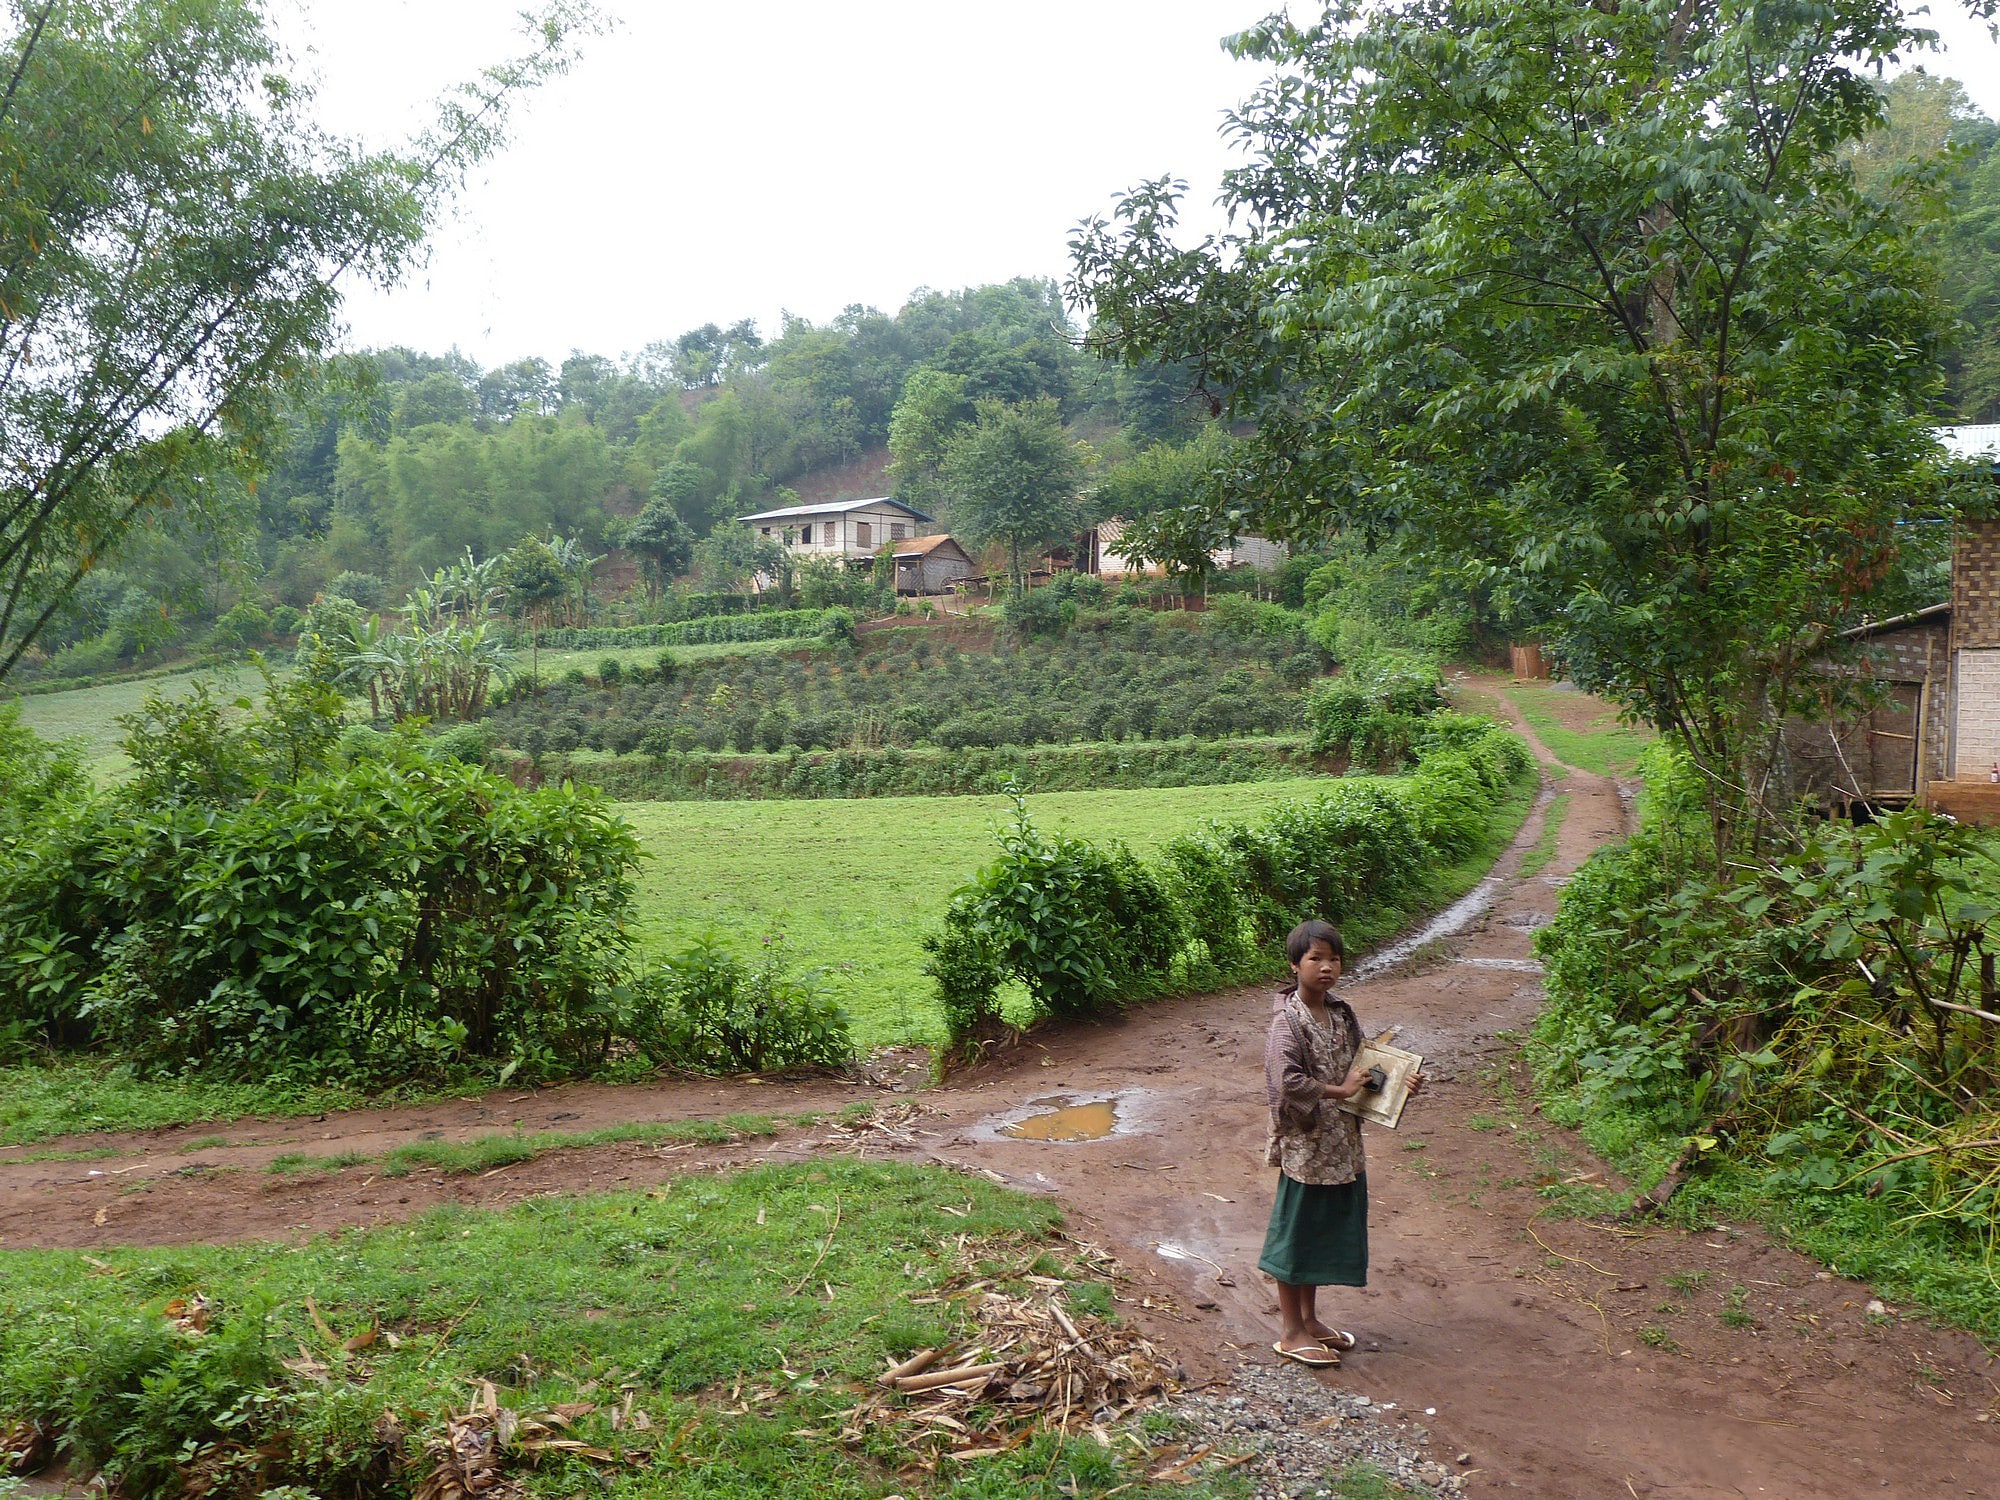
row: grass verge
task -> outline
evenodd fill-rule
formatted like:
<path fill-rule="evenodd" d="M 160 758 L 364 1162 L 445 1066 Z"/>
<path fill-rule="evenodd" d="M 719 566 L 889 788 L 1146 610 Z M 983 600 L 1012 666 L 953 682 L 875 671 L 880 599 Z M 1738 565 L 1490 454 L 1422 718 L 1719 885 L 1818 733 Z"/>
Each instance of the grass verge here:
<path fill-rule="evenodd" d="M 944 1027 L 923 974 L 918 938 L 942 916 L 949 894 L 998 852 L 994 832 L 1009 813 L 1004 797 L 621 804 L 650 856 L 640 871 L 640 931 L 646 948 L 676 950 L 711 930 L 741 950 L 775 942 L 796 967 L 815 969 L 830 992 L 854 1017 L 856 1040 L 864 1049 L 893 1043 L 940 1041 Z M 1276 804 L 1309 796 L 1327 783 L 1317 777 L 1213 786 L 1041 794 L 1027 799 L 1038 825 L 1095 841 L 1120 839 L 1144 855 L 1204 820 L 1252 818 Z"/>
<path fill-rule="evenodd" d="M 250 1115 L 293 1117 L 392 1101 L 389 1096 L 369 1096 L 355 1089 L 298 1086 L 282 1082 L 220 1083 L 195 1079 L 139 1080 L 121 1067 L 98 1059 L 50 1059 L 0 1068 L 0 1146 L 22 1144 L 64 1135 L 104 1131 L 152 1129 L 197 1122 L 226 1121 Z M 400 1097 L 411 1102 L 426 1096 L 414 1094 Z"/>
<path fill-rule="evenodd" d="M 1570 804 L 1569 794 L 1561 794 L 1552 799 L 1545 813 L 1543 830 L 1536 844 L 1523 853 L 1519 874 L 1524 878 L 1531 878 L 1540 874 L 1556 857 L 1561 830 Z"/>
<path fill-rule="evenodd" d="M 1503 689 L 1547 749 L 1565 764 L 1590 773 L 1609 776 L 1627 776 L 1636 773 L 1640 754 L 1656 737 L 1651 730 L 1620 723 L 1616 708 L 1578 692 L 1538 682 L 1515 682 Z"/>
<path fill-rule="evenodd" d="M 384 1177 L 404 1176 L 416 1170 L 431 1169 L 450 1174 L 480 1173 L 524 1161 L 549 1151 L 625 1143 L 680 1142 L 694 1144 L 726 1144 L 740 1139 L 776 1136 L 780 1122 L 767 1116 L 733 1115 L 718 1121 L 696 1120 L 628 1123 L 586 1132 L 494 1133 L 462 1142 L 414 1142 L 391 1149 L 382 1160 Z"/>
<path fill-rule="evenodd" d="M 1052 1205 L 946 1169 L 840 1161 L 679 1180 L 650 1193 L 532 1200 L 502 1212 L 442 1209 L 406 1225 L 306 1243 L 100 1252 L 7 1251 L 0 1291 L 0 1443 L 39 1434 L 131 1496 L 179 1493 L 192 1483 L 252 1493 L 291 1483 L 312 1494 L 400 1491 L 435 1463 L 424 1451 L 482 1389 L 505 1411 L 545 1417 L 574 1446 L 502 1460 L 494 1479 L 526 1482 L 534 1495 L 863 1497 L 890 1493 L 983 1500 L 1099 1494 L 1220 1496 L 1244 1493 L 1240 1480 L 1152 1486 L 1102 1443 L 1051 1438 L 965 1462 L 925 1462 L 933 1439 L 912 1425 L 849 1426 L 843 1419 L 880 1371 L 916 1351 L 968 1336 L 979 1289 L 1042 1297 L 1061 1283 L 1104 1286 L 1066 1253 Z"/>

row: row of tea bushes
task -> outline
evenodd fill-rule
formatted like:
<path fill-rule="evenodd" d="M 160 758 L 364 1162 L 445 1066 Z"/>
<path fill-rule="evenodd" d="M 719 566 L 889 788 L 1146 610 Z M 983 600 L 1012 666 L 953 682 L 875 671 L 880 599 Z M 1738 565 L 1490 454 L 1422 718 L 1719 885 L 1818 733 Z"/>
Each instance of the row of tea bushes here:
<path fill-rule="evenodd" d="M 807 639 L 852 640 L 856 623 L 852 612 L 842 608 L 709 615 L 681 621 L 653 625 L 555 628 L 534 631 L 532 643 L 549 650 L 639 649 L 665 646 L 752 642 L 779 639 Z"/>
<path fill-rule="evenodd" d="M 620 802 L 1000 794 L 1011 786 L 1026 792 L 1216 785 L 1340 771 L 1345 761 L 1312 754 L 1298 736 L 1220 741 L 1182 740 L 946 750 L 928 747 L 762 755 L 670 753 L 656 759 L 638 756 L 546 755 L 537 762 L 517 757 L 502 765 L 517 782 L 570 780 L 593 786 Z"/>
<path fill-rule="evenodd" d="M 1001 642 L 988 649 L 963 649 L 950 636 L 935 642 L 922 632 L 883 632 L 856 650 L 835 649 L 801 660 L 782 655 L 732 656 L 674 666 L 667 680 L 657 670 L 635 673 L 610 660 L 596 674 L 511 694 L 486 715 L 497 742 L 535 757 L 587 749 L 649 756 L 909 747 L 924 744 L 952 750 L 1193 736 L 1217 740 L 1298 732 L 1300 692 L 1322 669 L 1317 653 L 1198 627 L 1161 628 L 1142 617 L 1111 630 L 1054 641 Z"/>
<path fill-rule="evenodd" d="M 1520 738 L 1490 720 L 1446 714 L 1431 720 L 1418 744 L 1415 774 L 1403 779 L 1342 778 L 1315 799 L 1277 807 L 1256 822 L 1212 825 L 1171 841 L 1157 862 L 1142 861 L 1121 846 L 1100 846 L 1037 829 L 1017 799 L 1015 826 L 1002 834 L 1002 854 L 953 897 L 941 928 L 925 939 L 928 963 L 954 1048 L 972 1049 L 1001 1028 L 998 993 L 1009 979 L 1026 986 L 1033 1018 L 1097 1013 L 1149 995 L 1243 981 L 1274 971 L 1279 941 L 1296 924 L 1314 916 L 1382 931 L 1419 900 L 1434 873 L 1473 854 L 1498 808 L 1531 773 L 1532 759 Z"/>

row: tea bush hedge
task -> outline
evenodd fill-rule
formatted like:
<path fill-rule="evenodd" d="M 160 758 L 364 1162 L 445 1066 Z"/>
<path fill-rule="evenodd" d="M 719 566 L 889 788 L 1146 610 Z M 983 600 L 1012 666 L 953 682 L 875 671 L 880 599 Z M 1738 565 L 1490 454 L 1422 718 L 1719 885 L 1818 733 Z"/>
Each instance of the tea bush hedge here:
<path fill-rule="evenodd" d="M 759 641 L 776 639 L 853 638 L 855 617 L 845 608 L 820 609 L 707 615 L 681 621 L 649 625 L 555 628 L 533 632 L 533 643 L 548 650 L 591 650 Z"/>
<path fill-rule="evenodd" d="M 939 930 L 926 939 L 927 966 L 956 1049 L 976 1047 L 998 1025 L 997 990 L 1010 977 L 1027 986 L 1033 1019 L 1100 1010 L 1171 990 L 1247 980 L 1272 970 L 1278 942 L 1295 924 L 1315 916 L 1343 923 L 1371 909 L 1405 907 L 1437 867 L 1463 858 L 1475 848 L 1484 823 L 1532 767 L 1526 744 L 1496 722 L 1453 715 L 1438 719 L 1422 740 L 1416 774 L 1399 783 L 1342 778 L 1316 799 L 1280 806 L 1256 822 L 1210 825 L 1169 843 L 1158 865 L 1147 865 L 1123 851 L 1039 833 L 1021 809 L 1001 840 L 1001 855 L 954 896 Z"/>
<path fill-rule="evenodd" d="M 622 672 L 617 681 L 549 682 L 538 694 L 518 690 L 489 716 L 501 743 L 538 755 L 586 748 L 662 760 L 673 754 L 898 749 L 922 744 L 957 751 L 1062 743 L 1147 741 L 1191 735 L 1205 741 L 1297 732 L 1301 686 L 1319 672 L 1324 658 L 1301 636 L 1243 636 L 1203 627 L 1200 616 L 1158 617 L 1140 610 L 1099 611 L 1059 639 L 1003 640 L 983 651 L 919 630 L 883 632 L 853 651 L 837 649 L 803 660 L 751 655 L 683 665 L 665 682 L 655 673 Z"/>
<path fill-rule="evenodd" d="M 1231 784 L 1343 769 L 1342 758 L 1314 756 L 1300 737 L 1199 741 L 1189 738 L 1171 741 L 994 747 L 951 751 L 930 747 L 743 755 L 672 752 L 660 757 L 548 753 L 532 765 L 517 761 L 512 768 L 516 776 L 593 785 L 620 802 L 998 794 L 1012 785 L 1026 792 Z M 464 746 L 461 730 L 440 738 Z"/>
<path fill-rule="evenodd" d="M 0 873 L 0 1026 L 27 1026 L 48 1045 L 112 1051 L 152 1074 L 199 1067 L 221 1077 L 278 1076 L 384 1081 L 465 1058 L 507 1059 L 540 1054 L 561 1069 L 601 1062 L 613 1028 L 601 1007 L 622 963 L 637 843 L 598 793 L 568 788 L 524 792 L 480 767 L 405 752 L 261 787 L 245 802 L 221 806 L 113 795 L 94 798 L 12 847 Z"/>

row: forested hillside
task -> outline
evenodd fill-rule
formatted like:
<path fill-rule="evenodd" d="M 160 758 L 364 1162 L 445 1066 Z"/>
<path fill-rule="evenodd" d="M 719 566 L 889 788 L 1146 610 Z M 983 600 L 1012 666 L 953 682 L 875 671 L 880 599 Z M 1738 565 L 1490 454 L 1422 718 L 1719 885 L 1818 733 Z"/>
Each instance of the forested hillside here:
<path fill-rule="evenodd" d="M 750 321 L 693 329 L 620 358 L 577 350 L 558 367 L 534 357 L 486 370 L 462 355 L 395 348 L 336 358 L 301 392 L 287 442 L 235 499 L 242 534 L 226 540 L 165 516 L 114 565 L 94 570 L 44 644 L 44 675 L 73 676 L 123 664 L 172 644 L 200 645 L 213 621 L 246 600 L 259 613 L 305 607 L 333 581 L 368 608 L 396 601 L 411 583 L 466 553 L 494 557 L 531 536 L 563 538 L 592 556 L 617 548 L 650 500 L 649 526 L 681 524 L 690 543 L 742 511 L 791 502 L 795 483 L 814 496 L 862 479 L 935 511 L 949 510 L 938 478 L 952 437 L 975 426 L 978 412 L 1049 404 L 1099 480 L 1150 445 L 1190 439 L 1189 379 L 1112 367 L 1086 352 L 1053 283 L 1021 279 L 1003 285 L 917 294 L 893 315 L 854 305 L 824 325 L 793 317 L 769 340 Z M 1129 508 L 1159 489 L 1156 459 L 1139 487 L 1113 488 Z"/>
<path fill-rule="evenodd" d="M 600 579 L 657 585 L 692 568 L 707 588 L 740 586 L 750 567 L 744 543 L 696 546 L 737 513 L 810 499 L 889 492 L 976 536 L 965 500 L 1000 448 L 1026 435 L 1085 498 L 1056 522 L 1156 515 L 1194 497 L 1227 463 L 1228 436 L 1207 416 L 1227 383 L 1183 368 L 1133 368 L 1099 359 L 1053 283 L 1023 278 L 1001 285 L 917 293 L 893 314 L 854 304 L 823 325 L 789 315 L 771 338 L 751 320 L 694 328 L 618 357 L 578 349 L 557 366 L 537 356 L 486 369 L 460 353 L 393 348 L 335 357 L 300 387 L 286 437 L 201 525 L 169 509 L 131 536 L 117 558 L 90 571 L 19 677 L 74 679 L 208 646 L 225 652 L 268 639 L 331 586 L 369 609 L 395 604 L 412 584 L 464 556 L 499 557 L 530 537 L 556 540 L 570 560 L 612 557 Z M 1961 323 L 1945 347 L 1938 421 L 2000 421 L 2000 126 L 1972 105 L 1958 82 L 1911 71 L 1885 84 L 1886 124 L 1850 152 L 1863 185 L 1946 179 L 1954 206 L 1933 246 L 1940 285 Z M 1154 553 L 1197 560 L 1222 537 L 1172 534 L 1149 536 Z"/>

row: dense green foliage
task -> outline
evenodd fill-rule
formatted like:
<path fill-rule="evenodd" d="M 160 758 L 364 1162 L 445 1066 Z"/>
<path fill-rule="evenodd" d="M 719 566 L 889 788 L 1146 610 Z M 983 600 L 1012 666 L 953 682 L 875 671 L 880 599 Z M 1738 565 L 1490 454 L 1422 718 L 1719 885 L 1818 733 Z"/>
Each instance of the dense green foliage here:
<path fill-rule="evenodd" d="M 1308 693 L 1303 711 L 1314 753 L 1343 753 L 1362 764 L 1394 763 L 1408 757 L 1425 731 L 1429 717 L 1445 706 L 1442 677 L 1434 661 L 1407 653 L 1385 653 L 1351 664 L 1343 677 L 1317 685 Z"/>
<path fill-rule="evenodd" d="M 1315 543 L 1335 528 L 1397 538 L 1445 576 L 1481 583 L 1511 630 L 1545 634 L 1579 681 L 1679 740 L 1706 773 L 1720 854 L 1757 835 L 1770 714 L 1819 711 L 1802 675 L 1811 656 L 1865 611 L 1881 615 L 1931 586 L 1947 506 L 1940 450 L 1927 432 L 1949 325 L 1931 242 L 1949 190 L 1949 163 L 1929 161 L 1871 185 L 1843 153 L 1884 119 L 1870 69 L 1912 44 L 1911 25 L 1893 0 L 1764 0 L 1699 7 L 1661 1 L 1581 8 L 1564 0 L 1399 0 L 1332 6 L 1302 23 L 1276 17 L 1231 44 L 1273 74 L 1229 122 L 1248 158 L 1224 188 L 1239 227 L 1190 249 L 1173 242 L 1179 188 L 1147 184 L 1076 236 L 1076 296 L 1094 307 L 1099 342 L 1126 357 L 1192 363 L 1227 415 L 1257 430 L 1237 446 L 1210 512 Z"/>
<path fill-rule="evenodd" d="M 619 1456 L 604 1467 L 553 1450 L 505 1455 L 503 1481 L 572 1492 L 695 1492 L 723 1496 L 812 1494 L 842 1500 L 881 1494 L 883 1479 L 935 1445 L 934 1429 L 873 1425 L 849 1443 L 832 1439 L 859 1386 L 914 1350 L 980 1336 L 969 1299 L 948 1294 L 978 1279 L 1009 1295 L 1055 1296 L 1089 1336 L 1106 1287 L 1058 1238 L 1053 1204 L 941 1169 L 834 1159 L 677 1179 L 650 1193 L 543 1198 L 491 1212 L 445 1209 L 401 1225 L 293 1244 L 76 1252 L 10 1250 L 0 1293 L 0 1434 L 35 1447 L 34 1466 L 59 1457 L 136 1500 L 186 1496 L 408 1495 L 437 1465 L 425 1451 L 489 1381 L 502 1409 Z M 1122 1489 L 1136 1500 L 1223 1495 L 1209 1483 L 1148 1485 L 1095 1440 L 1042 1438 L 974 1464 L 938 1463 L 936 1476 L 904 1489 L 939 1500 L 1055 1500 Z M 732 1388 L 756 1408 L 730 1411 Z"/>
<path fill-rule="evenodd" d="M 743 642 L 779 639 L 851 638 L 855 623 L 851 613 L 841 608 L 815 609 L 745 611 L 714 608 L 680 621 L 652 625 L 558 628 L 535 631 L 533 639 L 540 646 L 554 650 L 589 650 Z"/>
<path fill-rule="evenodd" d="M 1536 942 L 1547 967 L 1548 1006 L 1537 1024 L 1533 1056 L 1552 1114 L 1647 1179 L 1673 1166 L 1696 1174 L 1682 1194 L 1732 1193 L 1789 1222 L 1820 1222 L 1822 1250 L 1848 1269 L 1870 1254 L 1923 1295 L 2000 1331 L 1986 1268 L 2000 1235 L 2000 1123 L 1992 1105 L 2000 1084 L 2000 1032 L 1990 982 L 1981 978 L 2000 877 L 1985 834 L 1915 811 L 1858 828 L 1827 823 L 1803 832 L 1792 849 L 1717 885 L 1699 776 L 1662 746 L 1648 752 L 1649 816 L 1638 836 L 1593 858 L 1568 884 L 1555 922 Z M 1912 1283 L 1910 1261 L 1932 1262 Z"/>
<path fill-rule="evenodd" d="M 754 965 L 746 963 L 710 935 L 640 975 L 631 985 L 630 1010 L 623 1027 L 656 1063 L 690 1072 L 731 1073 L 800 1067 L 841 1067 L 853 1060 L 851 1025 L 845 1013 L 810 984 L 786 975 L 769 951 Z"/>
<path fill-rule="evenodd" d="M 1370 912 L 1403 911 L 1436 868 L 1471 854 L 1499 805 L 1532 764 L 1524 743 L 1489 720 L 1441 717 L 1417 747 L 1418 769 L 1406 784 L 1343 778 L 1316 797 L 1279 806 L 1254 823 L 1213 823 L 1170 842 L 1153 865 L 1119 847 L 1041 833 L 1018 802 L 1013 825 L 1001 835 L 1001 854 L 953 897 L 941 929 L 926 937 L 927 964 L 956 1047 L 975 1047 L 999 1026 L 998 985 L 1012 977 L 1027 986 L 1031 1020 L 1103 1010 L 1163 990 L 1244 980 L 1270 970 L 1279 941 L 1295 924 L 1315 916 L 1345 924 Z"/>
<path fill-rule="evenodd" d="M 513 97 L 563 67 L 582 6 L 562 5 L 530 18 L 535 53 L 450 97 L 435 128 L 400 148 L 375 153 L 333 136 L 313 119 L 311 87 L 287 76 L 261 6 L 245 0 L 21 0 L 0 21 L 0 155 L 9 176 L 0 218 L 0 441 L 9 462 L 0 490 L 0 680 L 66 608 L 72 591 L 150 515 L 192 540 L 247 499 L 241 479 L 253 451 L 277 432 L 274 407 L 286 380 L 335 335 L 339 276 L 391 282 L 406 270 L 462 173 L 499 146 Z M 118 629 L 140 631 L 147 590 L 99 589 Z"/>
<path fill-rule="evenodd" d="M 538 693 L 517 693 L 488 716 L 500 742 L 529 752 L 599 749 L 660 759 L 687 752 L 853 749 L 860 752 L 924 744 L 955 750 L 1192 735 L 1205 740 L 1290 731 L 1297 726 L 1299 691 L 1317 672 L 1322 658 L 1297 629 L 1285 636 L 1239 635 L 1194 621 L 1123 609 L 1091 615 L 1058 641 L 996 641 L 986 650 L 962 648 L 950 635 L 935 643 L 927 631 L 885 632 L 854 653 L 835 651 L 798 662 L 769 656 L 717 659 L 675 671 L 669 680 L 622 670 L 614 682 L 545 684 Z M 690 622 L 660 631 L 749 625 L 774 616 L 752 615 Z"/>
<path fill-rule="evenodd" d="M 384 1080 L 473 1060 L 535 1059 L 538 1070 L 561 1071 L 600 1063 L 610 1039 L 601 999 L 618 974 L 631 898 L 632 835 L 595 795 L 566 788 L 524 793 L 483 770 L 401 745 L 280 780 L 248 773 L 236 759 L 169 756 L 134 744 L 139 777 L 131 787 L 66 808 L 37 833 L 12 843 L 0 880 L 0 1024 L 52 1046 L 114 1050 L 143 1070 L 203 1069 L 213 1075 Z"/>
<path fill-rule="evenodd" d="M 936 746 L 754 754 L 671 751 L 663 756 L 544 753 L 531 767 L 544 781 L 571 780 L 594 786 L 618 801 L 651 801 L 995 795 L 1012 785 L 1025 792 L 1213 785 L 1286 778 L 1342 768 L 1340 761 L 1316 755 L 1297 737 L 1208 740 L 1185 738 L 1163 741 L 945 749 Z"/>
<path fill-rule="evenodd" d="M 2000 127 L 1970 100 L 1960 82 L 1913 67 L 1882 84 L 1883 118 L 1880 126 L 1852 148 L 1851 157 L 1858 181 L 1892 197 L 1898 191 L 1897 174 L 1946 166 L 1952 212 L 1938 235 L 1943 290 L 1961 323 L 1945 349 L 1946 409 L 1957 422 L 2000 421 Z"/>

